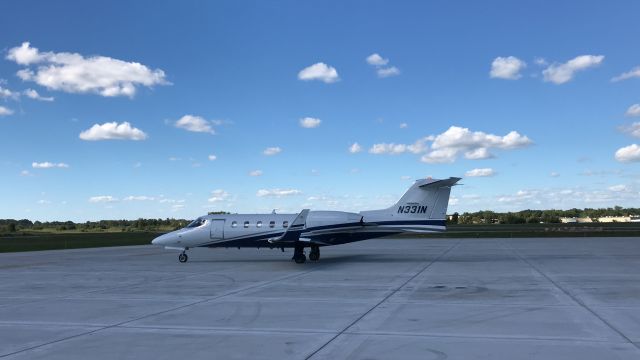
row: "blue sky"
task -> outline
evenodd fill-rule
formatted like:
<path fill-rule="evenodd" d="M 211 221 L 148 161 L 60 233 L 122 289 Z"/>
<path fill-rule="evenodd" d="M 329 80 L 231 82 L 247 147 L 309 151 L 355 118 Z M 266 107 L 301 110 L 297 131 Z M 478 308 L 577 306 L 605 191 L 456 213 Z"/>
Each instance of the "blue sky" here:
<path fill-rule="evenodd" d="M 212 210 L 239 212 L 296 212 L 304 207 L 353 211 L 389 206 L 416 178 L 460 176 L 464 185 L 454 189 L 449 211 L 506 210 L 583 207 L 638 206 L 640 180 L 640 51 L 633 43 L 640 33 L 638 2 L 472 1 L 329 1 L 107 2 L 103 3 L 14 1 L 0 3 L 0 218 L 27 218 L 35 220 L 84 220 L 149 217 L 194 217 Z"/>

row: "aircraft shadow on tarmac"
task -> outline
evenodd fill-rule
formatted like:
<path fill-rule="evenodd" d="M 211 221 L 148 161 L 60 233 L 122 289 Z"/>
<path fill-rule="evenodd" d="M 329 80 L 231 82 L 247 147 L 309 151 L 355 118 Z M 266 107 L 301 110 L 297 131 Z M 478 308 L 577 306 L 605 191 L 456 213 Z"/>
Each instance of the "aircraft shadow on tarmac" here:
<path fill-rule="evenodd" d="M 455 255 L 438 258 L 439 254 L 429 254 L 419 255 L 414 253 L 410 255 L 406 254 L 365 254 L 329 255 L 322 257 L 319 261 L 315 262 L 307 260 L 305 265 L 312 264 L 322 265 L 326 266 L 338 264 L 353 263 L 403 263 L 419 261 L 424 262 L 430 262 L 436 260 L 440 263 L 478 263 L 489 262 L 493 263 L 500 262 L 518 262 L 522 261 L 516 255 L 463 255 L 457 256 Z M 256 258 L 242 257 L 223 259 L 199 259 L 192 257 L 188 263 L 288 263 L 290 254 L 283 254 L 283 258 L 266 257 L 262 258 Z M 542 260 L 549 258 L 546 256 L 527 256 L 527 259 L 535 261 L 538 258 Z M 561 259 L 579 258 L 583 258 L 583 256 L 562 256 Z"/>
<path fill-rule="evenodd" d="M 311 264 L 321 266 L 339 265 L 353 263 L 406 263 L 412 261 L 432 261 L 436 259 L 438 255 L 432 255 L 420 257 L 413 255 L 409 257 L 401 254 L 386 255 L 382 254 L 352 254 L 350 255 L 328 255 L 315 262 L 307 260 L 303 266 Z M 189 262 L 198 263 L 289 263 L 289 259 L 285 253 L 285 257 L 281 258 L 266 257 L 258 259 L 254 258 L 210 259 L 190 259 Z M 299 266 L 302 264 L 295 264 L 291 260 L 291 264 Z"/>

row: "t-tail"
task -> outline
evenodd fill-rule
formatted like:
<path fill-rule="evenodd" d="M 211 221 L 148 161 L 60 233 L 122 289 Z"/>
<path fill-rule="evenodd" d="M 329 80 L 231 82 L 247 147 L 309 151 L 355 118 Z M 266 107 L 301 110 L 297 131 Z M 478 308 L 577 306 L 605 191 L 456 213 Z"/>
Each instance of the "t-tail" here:
<path fill-rule="evenodd" d="M 462 178 L 451 177 L 447 179 L 421 179 L 416 181 L 406 192 L 396 204 L 386 209 L 360 212 L 365 223 L 375 223 L 408 232 L 425 232 L 442 231 L 446 230 L 446 217 L 451 188 Z"/>

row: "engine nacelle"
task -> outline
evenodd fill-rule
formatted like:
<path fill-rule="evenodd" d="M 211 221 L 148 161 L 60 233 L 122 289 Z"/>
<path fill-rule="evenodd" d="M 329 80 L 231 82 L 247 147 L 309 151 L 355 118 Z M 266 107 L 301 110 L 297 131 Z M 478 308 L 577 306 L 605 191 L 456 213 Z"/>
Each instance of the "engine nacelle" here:
<path fill-rule="evenodd" d="M 308 216 L 306 220 L 306 228 L 338 224 L 355 223 L 359 223 L 363 217 L 357 213 L 353 213 L 337 211 L 311 211 Z"/>

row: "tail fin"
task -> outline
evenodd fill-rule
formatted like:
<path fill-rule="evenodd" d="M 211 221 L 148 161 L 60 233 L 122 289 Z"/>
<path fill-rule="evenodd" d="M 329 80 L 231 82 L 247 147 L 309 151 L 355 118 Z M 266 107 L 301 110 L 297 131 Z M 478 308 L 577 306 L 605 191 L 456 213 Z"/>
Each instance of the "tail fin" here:
<path fill-rule="evenodd" d="M 421 179 L 416 181 L 406 192 L 396 204 L 389 208 L 383 210 L 367 211 L 368 215 L 392 217 L 402 219 L 420 219 L 445 220 L 451 188 L 462 178 L 452 177 L 449 178 L 440 180 L 436 179 Z"/>

